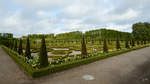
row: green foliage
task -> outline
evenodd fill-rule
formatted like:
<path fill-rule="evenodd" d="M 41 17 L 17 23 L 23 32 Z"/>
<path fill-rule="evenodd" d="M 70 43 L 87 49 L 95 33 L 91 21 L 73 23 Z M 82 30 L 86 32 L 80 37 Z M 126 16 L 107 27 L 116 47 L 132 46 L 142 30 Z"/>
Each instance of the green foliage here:
<path fill-rule="evenodd" d="M 104 40 L 103 47 L 103 51 L 104 53 L 108 53 L 108 49 L 107 42 L 108 41 Z"/>
<path fill-rule="evenodd" d="M 20 55 L 23 55 L 22 43 L 22 39 L 20 39 L 18 52 Z"/>
<path fill-rule="evenodd" d="M 10 56 L 18 63 L 20 67 L 24 69 L 28 74 L 28 75 L 33 76 L 34 74 L 33 70 L 34 72 L 34 69 L 32 67 L 21 59 L 19 58 L 22 57 L 23 59 L 23 56 L 21 56 L 17 53 L 12 50 L 7 48 L 8 47 L 3 46 L 2 47 L 9 55 Z"/>
<path fill-rule="evenodd" d="M 131 46 L 134 47 L 135 46 L 135 42 L 132 38 Z"/>
<path fill-rule="evenodd" d="M 40 65 L 41 68 L 49 66 L 48 65 L 48 59 L 46 47 L 45 41 L 45 37 L 43 35 L 41 43 L 41 47 L 39 59 Z"/>
<path fill-rule="evenodd" d="M 27 38 L 26 49 L 25 53 L 25 57 L 26 57 L 30 59 L 33 58 L 31 56 L 30 45 L 29 38 Z"/>
<path fill-rule="evenodd" d="M 141 42 L 137 41 L 137 45 L 140 45 L 140 43 Z"/>
<path fill-rule="evenodd" d="M 117 50 L 121 49 L 119 40 L 117 38 L 116 43 L 116 48 Z"/>
<path fill-rule="evenodd" d="M 17 51 L 18 47 L 17 46 L 17 39 L 15 39 L 14 46 L 14 51 Z"/>
<path fill-rule="evenodd" d="M 141 22 L 133 24 L 132 28 L 133 30 L 132 35 L 133 33 L 133 35 L 136 40 L 147 41 L 145 40 L 150 40 L 150 23 L 144 22 L 146 23 L 142 23 Z"/>
<path fill-rule="evenodd" d="M 19 55 L 19 54 L 11 50 L 6 47 L 3 46 L 2 48 L 17 62 L 20 66 L 21 67 L 27 72 L 28 72 L 29 75 L 33 77 L 38 77 L 52 73 L 59 71 L 60 71 L 74 67 L 89 63 L 102 59 L 118 55 L 119 54 L 120 54 L 134 50 L 150 46 L 148 45 L 143 45 L 145 46 L 141 46 L 129 49 L 125 49 L 118 51 L 117 51 L 110 53 L 102 53 L 104 54 L 99 53 L 95 53 L 91 56 L 93 57 L 91 57 L 84 59 L 73 61 L 71 61 L 67 63 L 54 66 L 50 66 L 43 68 L 39 69 L 35 69 L 30 66 L 31 63 L 33 67 L 35 65 L 33 64 L 38 64 L 38 58 L 36 58 L 32 60 Z M 24 58 L 24 62 L 23 60 L 22 58 Z M 37 61 L 32 61 L 35 60 Z"/>
<path fill-rule="evenodd" d="M 96 54 L 98 56 L 94 56 L 89 58 L 79 60 L 73 61 L 67 63 L 54 66 L 49 66 L 45 68 L 39 69 L 35 71 L 33 77 L 38 77 L 49 74 L 60 71 L 68 69 L 79 66 L 85 64 L 89 63 L 103 59 L 114 56 L 127 52 L 138 49 L 143 48 L 148 46 L 149 45 L 145 46 L 142 46 L 130 49 L 125 49 L 118 51 L 117 51 L 110 53 Z"/>
<path fill-rule="evenodd" d="M 82 39 L 81 45 L 82 43 L 82 47 L 81 52 L 83 57 L 87 56 L 88 55 L 87 52 L 85 41 L 84 36 Z"/>
<path fill-rule="evenodd" d="M 125 48 L 128 48 L 126 49 L 130 48 L 128 41 L 129 42 L 127 39 L 125 42 Z"/>

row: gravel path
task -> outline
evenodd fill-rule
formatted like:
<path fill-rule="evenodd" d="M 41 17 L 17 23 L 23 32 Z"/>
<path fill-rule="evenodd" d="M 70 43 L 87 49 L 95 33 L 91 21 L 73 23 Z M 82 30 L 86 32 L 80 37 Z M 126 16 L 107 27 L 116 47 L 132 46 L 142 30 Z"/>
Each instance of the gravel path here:
<path fill-rule="evenodd" d="M 116 56 L 106 59 L 98 61 L 85 65 L 74 68 L 67 70 L 59 72 L 49 75 L 34 79 L 31 78 L 26 75 L 25 74 L 23 70 L 21 70 L 15 62 L 0 48 L 0 84 L 150 84 L 150 47 L 146 47 L 148 48 L 145 48 L 127 53 Z"/>

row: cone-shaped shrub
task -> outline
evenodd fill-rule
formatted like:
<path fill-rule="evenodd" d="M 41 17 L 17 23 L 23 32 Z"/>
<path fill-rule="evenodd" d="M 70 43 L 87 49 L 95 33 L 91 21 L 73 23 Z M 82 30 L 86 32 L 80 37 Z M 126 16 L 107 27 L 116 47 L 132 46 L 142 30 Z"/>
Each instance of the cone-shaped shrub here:
<path fill-rule="evenodd" d="M 87 51 L 85 41 L 84 36 L 82 39 L 81 45 L 82 43 L 82 50 L 81 48 L 82 56 L 87 56 Z"/>
<path fill-rule="evenodd" d="M 23 54 L 22 43 L 22 39 L 20 39 L 18 52 L 21 56 Z"/>
<path fill-rule="evenodd" d="M 116 48 L 117 50 L 121 49 L 119 40 L 117 38 L 116 43 Z"/>
<path fill-rule="evenodd" d="M 143 45 L 143 41 L 141 41 L 141 45 Z"/>
<path fill-rule="evenodd" d="M 126 49 L 130 48 L 128 41 L 127 39 L 125 42 L 125 48 L 128 48 Z"/>
<path fill-rule="evenodd" d="M 104 40 L 103 47 L 103 51 L 104 53 L 108 53 L 108 49 L 107 42 L 108 41 Z"/>
<path fill-rule="evenodd" d="M 15 48 L 14 47 L 14 40 L 12 38 L 11 43 L 11 49 Z"/>
<path fill-rule="evenodd" d="M 25 57 L 29 58 L 30 60 L 32 58 L 31 55 L 30 47 L 29 36 L 27 39 L 26 46 Z"/>
<path fill-rule="evenodd" d="M 137 41 L 137 45 L 140 45 L 139 41 Z"/>
<path fill-rule="evenodd" d="M 146 40 L 144 40 L 144 44 L 147 44 Z"/>
<path fill-rule="evenodd" d="M 14 51 L 17 51 L 17 40 L 15 40 L 14 47 Z"/>
<path fill-rule="evenodd" d="M 132 41 L 131 44 L 132 42 L 131 46 L 134 47 L 135 45 L 135 41 L 133 39 Z"/>
<path fill-rule="evenodd" d="M 130 42 L 130 45 L 132 45 L 132 40 L 128 41 Z"/>
<path fill-rule="evenodd" d="M 42 37 L 41 46 L 39 60 L 41 69 L 43 67 L 47 67 L 48 65 L 48 59 L 46 47 L 45 41 L 45 37 L 44 36 Z"/>

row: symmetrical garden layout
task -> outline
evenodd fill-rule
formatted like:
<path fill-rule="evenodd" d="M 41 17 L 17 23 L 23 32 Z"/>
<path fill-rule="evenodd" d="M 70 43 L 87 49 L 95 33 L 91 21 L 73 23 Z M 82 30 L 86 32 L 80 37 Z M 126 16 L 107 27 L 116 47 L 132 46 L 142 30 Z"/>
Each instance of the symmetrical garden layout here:
<path fill-rule="evenodd" d="M 24 36 L 20 38 L 13 38 L 11 34 L 5 35 L 5 34 L 1 36 L 1 40 L 2 40 L 1 44 L 3 44 L 2 48 L 27 72 L 30 76 L 34 77 L 38 77 L 55 72 L 61 71 L 67 69 L 96 61 L 102 59 L 117 55 L 123 53 L 142 48 L 149 46 L 150 40 L 149 34 L 150 32 L 150 27 L 148 23 L 138 23 L 133 25 L 133 33 L 122 32 L 113 30 L 101 29 L 89 31 L 83 33 L 79 31 L 71 32 L 67 33 L 57 34 L 55 37 L 54 34 L 42 35 L 32 35 Z M 145 32 L 140 32 L 140 31 L 144 31 Z M 143 38 L 140 37 L 143 36 Z"/>
<path fill-rule="evenodd" d="M 149 69 L 150 52 L 149 54 L 150 47 L 148 47 L 143 49 L 142 49 L 119 55 L 117 56 L 111 57 L 107 59 L 102 60 L 91 63 L 78 67 L 66 70 L 42 77 L 33 79 L 27 76 L 21 68 L 20 70 L 18 66 L 2 49 L 1 47 L 0 50 L 0 58 L 1 56 L 0 63 L 0 67 L 1 65 L 0 72 L 1 72 L 0 77 L 1 78 L 0 81 L 1 84 L 89 84 L 87 83 L 94 84 L 145 84 L 149 79 L 147 81 L 147 77 L 143 76 L 143 73 L 145 73 L 145 75 L 148 75 L 150 68 Z"/>

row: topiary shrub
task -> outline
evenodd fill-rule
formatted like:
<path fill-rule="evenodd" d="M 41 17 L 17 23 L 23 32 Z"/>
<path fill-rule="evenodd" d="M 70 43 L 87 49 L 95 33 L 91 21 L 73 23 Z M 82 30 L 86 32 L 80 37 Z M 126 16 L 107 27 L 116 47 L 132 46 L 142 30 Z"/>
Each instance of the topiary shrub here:
<path fill-rule="evenodd" d="M 117 38 L 116 43 L 116 49 L 119 50 L 121 49 L 119 40 Z"/>
<path fill-rule="evenodd" d="M 128 41 L 127 39 L 125 42 L 125 48 L 128 48 L 126 49 L 130 48 Z"/>
<path fill-rule="evenodd" d="M 107 42 L 108 41 L 104 40 L 103 47 L 103 51 L 104 53 L 108 53 L 108 49 Z"/>
<path fill-rule="evenodd" d="M 82 39 L 81 45 L 82 43 L 82 47 L 81 52 L 83 57 L 88 55 L 87 52 L 85 41 L 84 36 Z"/>
<path fill-rule="evenodd" d="M 22 39 L 20 39 L 19 47 L 18 52 L 20 55 L 23 55 L 22 43 Z"/>
<path fill-rule="evenodd" d="M 30 45 L 29 38 L 28 36 L 26 46 L 25 57 L 29 58 L 29 59 L 33 58 L 31 56 Z"/>
<path fill-rule="evenodd" d="M 17 40 L 15 40 L 14 45 L 14 51 L 17 51 Z"/>
<path fill-rule="evenodd" d="M 40 66 L 41 68 L 49 66 L 48 65 L 48 59 L 46 47 L 45 41 L 45 37 L 44 36 L 42 37 L 41 46 L 40 52 L 39 56 L 40 54 L 39 58 Z"/>

